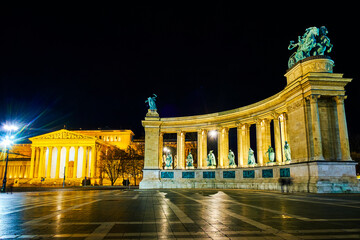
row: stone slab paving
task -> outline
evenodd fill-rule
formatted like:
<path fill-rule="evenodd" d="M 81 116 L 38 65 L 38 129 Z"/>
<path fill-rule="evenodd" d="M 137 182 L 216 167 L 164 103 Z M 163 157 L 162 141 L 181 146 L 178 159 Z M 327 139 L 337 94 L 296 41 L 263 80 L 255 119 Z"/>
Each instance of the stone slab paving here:
<path fill-rule="evenodd" d="M 250 190 L 188 190 L 184 189 L 138 190 L 124 190 L 114 189 L 110 191 L 101 190 L 85 191 L 18 192 L 0 195 L 0 239 L 360 239 L 360 194 L 327 195 L 313 194 L 284 194 L 273 192 Z"/>

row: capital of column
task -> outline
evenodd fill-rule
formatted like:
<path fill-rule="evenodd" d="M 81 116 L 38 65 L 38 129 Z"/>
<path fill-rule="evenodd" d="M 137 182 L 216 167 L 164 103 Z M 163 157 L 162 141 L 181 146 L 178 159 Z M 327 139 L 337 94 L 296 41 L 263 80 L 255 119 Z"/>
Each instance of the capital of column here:
<path fill-rule="evenodd" d="M 280 115 L 280 114 L 276 112 L 272 112 L 274 113 L 271 113 L 271 115 L 274 119 L 278 119 Z"/>
<path fill-rule="evenodd" d="M 287 116 L 285 112 L 284 112 L 280 114 L 279 117 L 280 121 L 283 122 L 286 120 L 287 120 Z"/>
<path fill-rule="evenodd" d="M 345 95 L 341 96 L 335 96 L 334 98 L 337 104 L 340 105 L 344 104 L 344 100 L 347 99 L 347 96 Z"/>
<path fill-rule="evenodd" d="M 319 94 L 312 94 L 308 96 L 305 98 L 311 102 L 309 103 L 317 103 L 318 99 L 322 96 Z"/>

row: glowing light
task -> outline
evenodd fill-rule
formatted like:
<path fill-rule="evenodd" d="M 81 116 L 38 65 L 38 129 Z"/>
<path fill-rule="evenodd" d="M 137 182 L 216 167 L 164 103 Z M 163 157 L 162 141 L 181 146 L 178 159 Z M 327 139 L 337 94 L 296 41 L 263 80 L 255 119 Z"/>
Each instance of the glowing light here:
<path fill-rule="evenodd" d="M 209 136 L 212 138 L 216 138 L 218 133 L 216 130 L 212 130 L 210 131 L 209 132 Z"/>
<path fill-rule="evenodd" d="M 3 126 L 4 130 L 9 131 L 16 131 L 20 128 L 19 127 L 13 124 L 4 124 Z"/>
<path fill-rule="evenodd" d="M 168 147 L 164 147 L 163 150 L 165 153 L 171 152 L 171 151 Z"/>
<path fill-rule="evenodd" d="M 10 136 L 6 136 L 2 141 L 1 144 L 2 146 L 7 147 L 11 146 L 13 143 L 12 139 L 14 139 L 13 136 L 9 137 Z"/>

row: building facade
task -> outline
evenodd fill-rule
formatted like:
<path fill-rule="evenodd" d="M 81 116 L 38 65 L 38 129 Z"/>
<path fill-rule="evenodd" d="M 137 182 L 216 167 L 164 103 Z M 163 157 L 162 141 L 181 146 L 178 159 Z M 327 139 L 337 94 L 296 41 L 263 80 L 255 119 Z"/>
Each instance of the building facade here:
<path fill-rule="evenodd" d="M 100 160 L 101 151 L 108 147 L 114 146 L 123 150 L 126 150 L 128 146 L 132 145 L 134 133 L 130 130 L 78 130 L 72 131 L 63 129 L 57 131 L 30 138 L 31 144 L 27 144 L 15 145 L 11 150 L 7 176 L 9 180 L 21 185 L 60 185 L 64 182 L 68 185 L 80 185 L 85 178 L 90 179 L 92 185 L 99 184 L 108 184 L 100 169 Z M 5 161 L 0 161 L 0 177 L 3 177 L 5 169 Z M 6 159 L 4 153 L 2 159 Z"/>

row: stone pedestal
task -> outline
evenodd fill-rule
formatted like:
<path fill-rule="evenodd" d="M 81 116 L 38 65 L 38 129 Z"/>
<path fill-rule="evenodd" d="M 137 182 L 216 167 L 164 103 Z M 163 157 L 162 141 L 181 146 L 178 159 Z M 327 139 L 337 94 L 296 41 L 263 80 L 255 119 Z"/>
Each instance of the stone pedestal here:
<path fill-rule="evenodd" d="M 142 189 L 154 189 L 161 188 L 160 175 L 160 170 L 158 169 L 144 169 L 143 172 L 143 178 L 139 185 L 139 188 Z"/>

